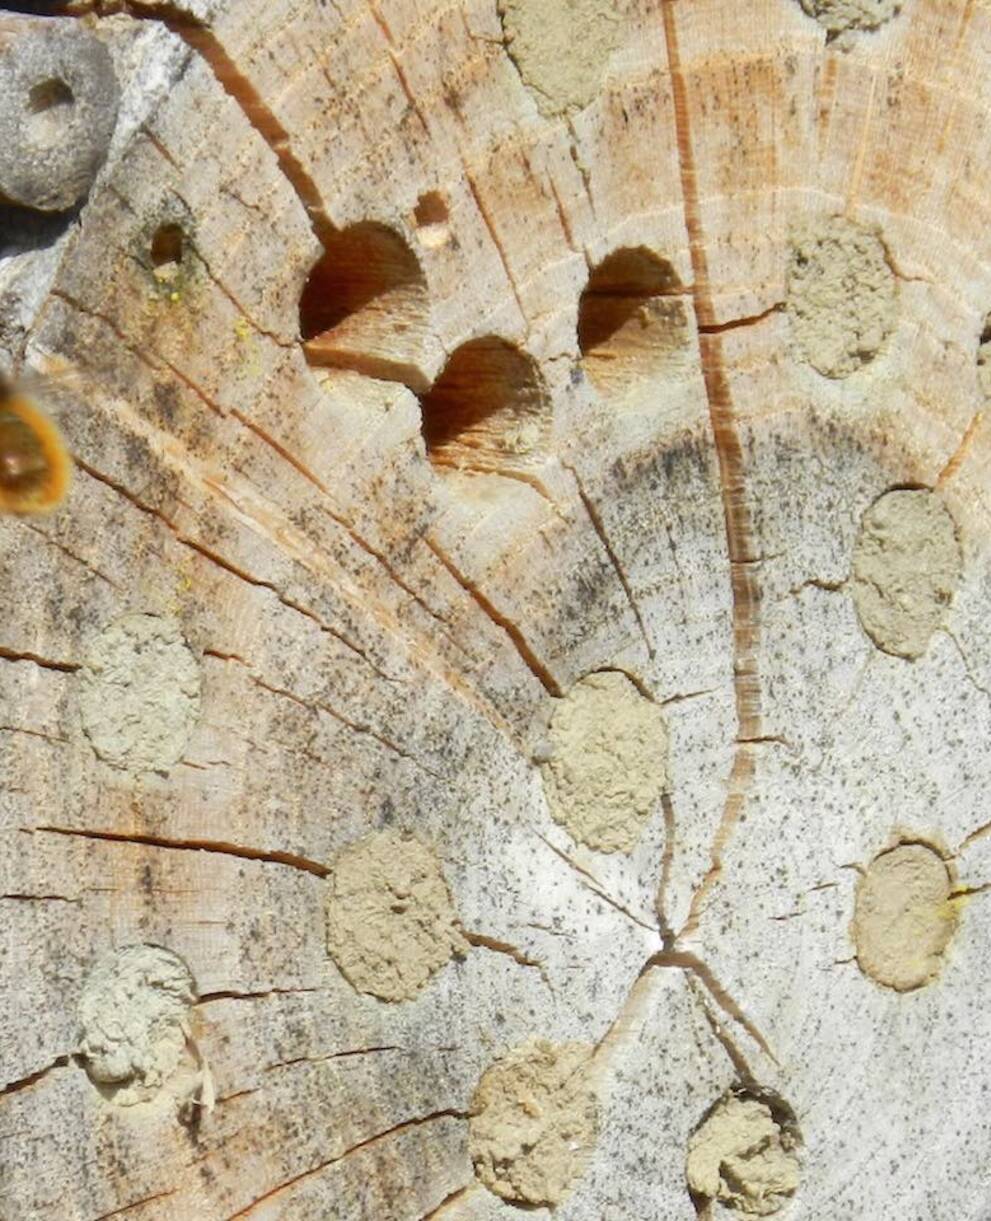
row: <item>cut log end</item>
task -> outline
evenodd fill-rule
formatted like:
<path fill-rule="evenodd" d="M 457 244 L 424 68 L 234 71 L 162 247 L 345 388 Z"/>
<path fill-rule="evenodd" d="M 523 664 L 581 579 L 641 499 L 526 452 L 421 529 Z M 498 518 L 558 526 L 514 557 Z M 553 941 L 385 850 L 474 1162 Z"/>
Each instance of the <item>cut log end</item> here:
<path fill-rule="evenodd" d="M 0 20 L 0 557 L 0 1091 L 4 1217 L 215 1221 L 243 1218 L 499 1221 L 533 1209 L 570 1221 L 689 1221 L 740 1216 L 985 1221 L 988 970 L 991 530 L 988 504 L 991 278 L 987 124 L 991 16 L 968 0 L 663 0 L 651 7 L 586 0 L 81 3 Z"/>

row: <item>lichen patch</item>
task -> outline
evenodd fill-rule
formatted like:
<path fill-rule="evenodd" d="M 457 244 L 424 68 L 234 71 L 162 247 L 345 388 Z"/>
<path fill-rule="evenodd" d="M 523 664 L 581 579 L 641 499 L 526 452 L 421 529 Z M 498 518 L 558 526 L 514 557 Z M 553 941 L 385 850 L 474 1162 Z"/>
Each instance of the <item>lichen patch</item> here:
<path fill-rule="evenodd" d="M 581 679 L 555 707 L 549 728 L 549 752 L 542 769 L 551 815 L 578 841 L 600 852 L 631 852 L 668 784 L 668 733 L 662 709 L 644 695 L 626 675 L 617 671 L 594 672 Z"/>
<path fill-rule="evenodd" d="M 897 315 L 897 284 L 883 244 L 874 231 L 839 216 L 818 220 L 797 230 L 793 236 L 792 253 L 787 276 L 787 309 L 796 345 L 804 359 L 826 377 L 843 379 L 873 360 L 894 328 Z"/>
<path fill-rule="evenodd" d="M 469 1127 L 469 1149 L 478 1179 L 499 1197 L 518 1205 L 554 1207 L 564 1198 L 584 1169 L 597 1137 L 597 1104 L 587 1076 L 593 1048 L 579 1043 L 555 1045 L 544 1040 L 533 1039 L 507 1053 L 483 1073 L 472 1099 Z"/>
<path fill-rule="evenodd" d="M 952 899 L 953 881 L 944 859 L 932 848 L 922 843 L 903 843 L 875 857 L 857 886 L 852 934 L 860 969 L 880 985 L 904 992 L 924 986 L 936 976 L 957 924 L 957 909 Z"/>
<path fill-rule="evenodd" d="M 81 673 L 81 715 L 83 728 L 96 754 L 110 765 L 130 771 L 167 770 L 180 759 L 199 715 L 201 690 L 200 667 L 184 639 L 178 623 L 170 618 L 134 612 L 108 624 L 94 641 Z"/>
<path fill-rule="evenodd" d="M 816 18 L 832 36 L 855 30 L 868 30 L 876 28 L 896 15 L 901 10 L 902 0 L 800 0 L 805 12 Z"/>
<path fill-rule="evenodd" d="M 864 629 L 879 649 L 911 660 L 925 653 L 932 635 L 943 620 L 962 575 L 962 554 L 955 523 L 938 495 L 926 489 L 898 489 L 882 495 L 864 514 L 853 552 L 851 590 L 857 614 Z"/>
<path fill-rule="evenodd" d="M 328 879 L 327 922 L 327 948 L 342 973 L 356 989 L 392 1003 L 412 999 L 452 956 L 466 952 L 468 944 L 461 931 L 449 889 L 435 855 L 419 839 L 392 829 L 373 833 L 340 850 Z"/>
<path fill-rule="evenodd" d="M 783 1121 L 767 1102 L 755 1097 L 730 1094 L 717 1104 L 689 1140 L 686 1172 L 690 1190 L 696 1199 L 717 1201 L 728 1208 L 750 1215 L 766 1216 L 777 1212 L 794 1196 L 800 1181 L 799 1135 L 794 1124 Z"/>
<path fill-rule="evenodd" d="M 543 115 L 554 116 L 584 108 L 596 97 L 608 60 L 618 45 L 623 31 L 622 19 L 615 5 L 598 0 L 500 0 L 499 9 L 508 51 L 524 82 L 534 95 L 538 107 Z"/>
<path fill-rule="evenodd" d="M 155 945 L 133 944 L 113 952 L 97 963 L 84 986 L 78 1010 L 82 1030 L 79 1052 L 89 1077 L 107 1099 L 122 1107 L 151 1100 L 169 1080 L 176 1076 L 189 1052 L 189 1008 L 197 996 L 192 974 L 182 959 L 168 950 Z"/>

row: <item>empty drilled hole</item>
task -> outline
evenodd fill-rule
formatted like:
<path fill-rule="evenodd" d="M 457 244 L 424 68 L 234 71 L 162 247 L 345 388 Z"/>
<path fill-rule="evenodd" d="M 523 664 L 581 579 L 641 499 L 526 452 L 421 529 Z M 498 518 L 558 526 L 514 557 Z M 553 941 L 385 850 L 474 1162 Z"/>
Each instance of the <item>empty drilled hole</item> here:
<path fill-rule="evenodd" d="M 30 89 L 28 97 L 28 108 L 31 114 L 39 114 L 56 108 L 71 106 L 74 102 L 73 92 L 66 82 L 53 78 L 37 84 Z"/>
<path fill-rule="evenodd" d="M 422 376 L 416 368 L 427 327 L 428 303 L 424 278 L 416 257 L 398 233 L 376 222 L 362 222 L 338 233 L 325 242 L 324 253 L 309 276 L 300 301 L 300 330 L 308 360 L 313 364 L 354 369 L 372 376 L 401 381 L 422 390 Z"/>
<path fill-rule="evenodd" d="M 618 249 L 593 269 L 579 303 L 578 340 L 586 373 L 601 393 L 624 396 L 652 374 L 664 370 L 684 350 L 687 339 L 687 315 L 673 266 L 644 247 Z"/>
<path fill-rule="evenodd" d="M 184 235 L 181 227 L 173 222 L 158 226 L 152 237 L 149 252 L 150 260 L 156 276 L 160 279 L 166 280 L 174 278 L 182 265 L 184 248 Z"/>
<path fill-rule="evenodd" d="M 414 218 L 417 228 L 417 236 L 422 246 L 429 248 L 435 248 L 443 245 L 450 239 L 449 212 L 446 200 L 440 192 L 432 191 L 421 195 L 414 211 Z"/>
<path fill-rule="evenodd" d="M 33 85 L 28 93 L 25 126 L 28 137 L 36 146 L 43 147 L 51 146 L 63 138 L 66 130 L 66 119 L 75 101 L 73 93 L 67 83 L 57 78 L 51 78 Z"/>
<path fill-rule="evenodd" d="M 436 191 L 430 191 L 420 196 L 414 212 L 416 224 L 420 227 L 445 224 L 449 216 L 447 204 L 442 194 Z"/>
<path fill-rule="evenodd" d="M 334 236 L 325 246 L 324 254 L 311 272 L 300 301 L 300 323 L 303 340 L 311 340 L 339 326 L 351 317 L 382 301 L 422 285 L 422 275 L 415 257 L 401 237 L 383 225 L 369 222 L 356 225 Z"/>
<path fill-rule="evenodd" d="M 491 471 L 519 467 L 540 457 L 546 438 L 549 412 L 542 380 L 533 358 L 501 338 L 489 336 L 465 343 L 453 353 L 431 390 L 422 398 L 422 425 L 428 456 L 436 466 Z"/>

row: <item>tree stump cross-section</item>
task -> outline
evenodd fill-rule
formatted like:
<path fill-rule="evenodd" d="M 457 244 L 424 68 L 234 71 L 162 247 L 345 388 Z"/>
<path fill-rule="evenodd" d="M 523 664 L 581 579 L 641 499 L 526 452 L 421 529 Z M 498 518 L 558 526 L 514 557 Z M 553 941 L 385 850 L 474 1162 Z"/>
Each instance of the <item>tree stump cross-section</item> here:
<path fill-rule="evenodd" d="M 991 297 L 991 8 L 963 0 L 74 0 L 17 6 L 0 27 L 0 646 L 0 1219 L 504 1221 L 527 1212 L 572 1221 L 679 1221 L 777 1215 L 797 1221 L 985 1221 L 991 1214 L 988 1037 L 991 733 L 991 451 L 986 364 Z"/>

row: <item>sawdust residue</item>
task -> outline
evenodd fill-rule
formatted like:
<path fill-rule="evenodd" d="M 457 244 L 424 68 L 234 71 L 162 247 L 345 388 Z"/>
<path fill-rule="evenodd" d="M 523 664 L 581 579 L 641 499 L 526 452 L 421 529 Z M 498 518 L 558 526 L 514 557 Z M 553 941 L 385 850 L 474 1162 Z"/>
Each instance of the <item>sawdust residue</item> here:
<path fill-rule="evenodd" d="M 177 955 L 157 945 L 131 944 L 108 955 L 97 964 L 85 983 L 78 1010 L 82 1031 L 79 1052 L 91 1080 L 110 1101 L 123 1107 L 150 1100 L 182 1067 L 189 1053 L 189 1008 L 196 998 L 196 989 L 189 969 Z"/>
<path fill-rule="evenodd" d="M 925 489 L 898 489 L 882 495 L 864 514 L 852 556 L 852 597 L 861 625 L 877 647 L 888 653 L 912 660 L 924 654 L 934 631 L 941 624 L 962 576 L 963 559 L 955 523 L 938 494 Z"/>
<path fill-rule="evenodd" d="M 883 244 L 875 232 L 840 216 L 817 220 L 794 231 L 787 280 L 787 309 L 795 342 L 805 360 L 821 373 L 832 378 L 843 378 L 857 371 L 874 358 L 894 328 L 897 314 L 897 284 Z"/>
<path fill-rule="evenodd" d="M 94 641 L 81 673 L 81 713 L 83 728 L 97 755 L 109 764 L 130 771 L 167 770 L 181 758 L 199 714 L 201 690 L 200 667 L 184 639 L 178 623 L 173 619 L 135 612 L 108 624 Z"/>
<path fill-rule="evenodd" d="M 593 1047 L 578 1043 L 556 1045 L 544 1040 L 533 1039 L 507 1053 L 483 1073 L 472 1100 L 469 1127 L 469 1149 L 478 1178 L 487 1188 L 507 1201 L 520 1205 L 553 1207 L 563 1199 L 585 1167 L 597 1135 L 597 1103 L 587 1078 Z"/>
<path fill-rule="evenodd" d="M 576 840 L 596 850 L 631 852 L 668 784 L 668 732 L 661 707 L 641 693 L 626 675 L 617 671 L 595 672 L 580 680 L 555 707 L 550 723 L 548 754 L 541 767 L 551 814 Z"/>
<path fill-rule="evenodd" d="M 901 10 L 902 0 L 799 0 L 805 12 L 817 19 L 832 36 L 852 30 L 868 30 L 876 28 L 896 15 Z"/>
<path fill-rule="evenodd" d="M 539 110 L 547 117 L 585 108 L 595 97 L 610 56 L 619 44 L 623 31 L 623 19 L 615 4 L 597 0 L 500 0 L 499 10 L 508 51 L 523 81 L 534 94 Z"/>
<path fill-rule="evenodd" d="M 391 1002 L 411 1000 L 452 956 L 467 952 L 468 944 L 461 931 L 448 887 L 436 857 L 419 839 L 392 829 L 373 833 L 340 850 L 328 880 L 327 923 L 327 948 L 347 980 L 358 990 Z"/>
<path fill-rule="evenodd" d="M 957 923 L 957 909 L 952 900 L 953 882 L 945 860 L 933 849 L 921 843 L 904 843 L 875 857 L 857 886 L 852 934 L 860 968 L 876 982 L 899 991 L 908 991 L 927 985 L 938 972 Z"/>
<path fill-rule="evenodd" d="M 689 1140 L 686 1172 L 690 1189 L 696 1198 L 718 1201 L 727 1207 L 746 1214 L 765 1216 L 775 1213 L 789 1201 L 799 1186 L 800 1162 L 798 1151 L 800 1139 L 793 1125 L 780 1123 L 767 1103 L 753 1097 L 729 1095 L 718 1104 Z"/>

